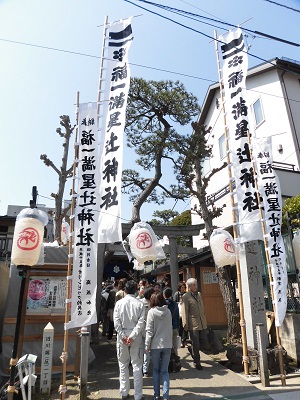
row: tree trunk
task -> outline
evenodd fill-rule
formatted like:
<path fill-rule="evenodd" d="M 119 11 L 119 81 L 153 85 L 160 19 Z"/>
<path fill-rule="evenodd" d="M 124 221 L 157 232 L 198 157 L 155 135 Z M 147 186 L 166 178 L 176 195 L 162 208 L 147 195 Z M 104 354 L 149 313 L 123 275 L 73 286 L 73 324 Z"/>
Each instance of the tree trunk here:
<path fill-rule="evenodd" d="M 60 169 L 59 178 L 59 185 L 57 193 L 55 196 L 55 214 L 54 218 L 55 222 L 55 239 L 61 244 L 61 231 L 62 221 L 65 215 L 63 211 L 63 198 L 66 182 L 68 175 L 67 166 L 69 149 L 70 139 L 74 128 L 70 127 L 70 121 L 69 116 L 61 116 L 61 124 L 64 128 L 65 132 L 63 136 L 64 137 L 63 150 L 62 164 Z"/>
<path fill-rule="evenodd" d="M 162 148 L 157 152 L 157 154 L 155 158 L 155 174 L 154 178 L 151 179 L 149 184 L 147 185 L 139 196 L 135 201 L 133 205 L 132 212 L 132 216 L 131 220 L 133 224 L 141 221 L 140 215 L 140 211 L 141 207 L 157 186 L 162 176 L 161 166 Z"/>
<path fill-rule="evenodd" d="M 217 270 L 220 288 L 227 314 L 228 324 L 227 339 L 229 343 L 234 339 L 240 338 L 240 329 L 238 315 L 238 311 L 235 294 L 232 286 L 230 277 L 227 269 L 224 267 Z M 196 174 L 195 178 L 196 190 L 192 192 L 197 198 L 199 203 L 199 207 L 201 211 L 201 216 L 205 224 L 207 239 L 209 240 L 213 230 L 213 219 L 212 214 L 209 210 L 206 200 L 206 185 L 203 185 L 200 165 L 199 160 L 194 164 L 196 165 L 195 170 Z M 191 191 L 192 191 L 192 187 L 190 187 Z"/>
<path fill-rule="evenodd" d="M 240 327 L 238 322 L 239 320 L 238 313 L 238 309 L 235 295 L 232 286 L 230 276 L 229 276 L 227 267 L 222 267 L 218 269 L 218 276 L 220 288 L 226 310 L 228 322 L 227 341 L 229 344 L 235 339 L 240 337 Z"/>

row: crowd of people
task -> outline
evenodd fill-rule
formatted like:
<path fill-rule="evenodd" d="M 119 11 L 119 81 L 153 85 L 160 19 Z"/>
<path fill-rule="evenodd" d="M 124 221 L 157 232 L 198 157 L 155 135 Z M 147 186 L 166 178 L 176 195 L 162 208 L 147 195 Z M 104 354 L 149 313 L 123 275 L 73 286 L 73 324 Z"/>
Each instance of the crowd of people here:
<path fill-rule="evenodd" d="M 133 280 L 128 280 L 124 278 L 114 282 L 105 282 L 102 289 L 101 312 L 102 334 L 110 342 L 116 332 L 116 346 L 119 371 L 120 392 L 122 400 L 128 399 L 130 390 L 129 377 L 129 365 L 132 365 L 134 388 L 134 400 L 143 400 L 143 377 L 148 377 L 150 361 L 152 365 L 152 372 L 154 400 L 168 400 L 170 383 L 169 368 L 172 355 L 178 358 L 178 347 L 184 347 L 191 343 L 188 349 L 194 361 L 195 368 L 201 371 L 202 367 L 200 360 L 200 343 L 207 328 L 202 298 L 198 288 L 197 280 L 193 278 L 179 282 L 177 292 L 173 294 L 169 280 L 166 276 L 161 283 L 150 284 L 147 279 L 140 280 L 138 284 Z M 162 397 L 159 396 L 162 388 Z"/>

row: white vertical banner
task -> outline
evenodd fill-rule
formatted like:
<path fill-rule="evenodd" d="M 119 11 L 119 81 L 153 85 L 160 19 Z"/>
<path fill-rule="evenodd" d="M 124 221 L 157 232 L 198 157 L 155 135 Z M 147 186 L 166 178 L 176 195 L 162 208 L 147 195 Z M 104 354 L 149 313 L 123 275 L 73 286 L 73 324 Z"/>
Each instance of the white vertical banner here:
<path fill-rule="evenodd" d="M 74 216 L 73 249 L 73 268 L 72 281 L 71 314 L 70 321 L 67 325 L 67 328 L 88 326 L 97 322 L 96 303 L 97 279 L 97 248 L 99 204 L 99 193 L 98 193 L 100 169 L 98 150 L 97 103 L 79 104 L 78 129 L 79 135 L 78 168 L 78 184 L 76 200 L 76 204 Z"/>
<path fill-rule="evenodd" d="M 287 302 L 287 281 L 286 258 L 285 249 L 281 233 L 282 213 L 282 201 L 280 185 L 277 175 L 272 166 L 272 155 L 271 138 L 253 141 L 253 157 L 255 160 L 258 185 L 263 201 L 263 208 L 264 222 L 268 246 L 266 250 L 269 256 L 270 262 L 268 266 L 271 270 L 273 280 L 272 284 L 273 286 L 275 317 L 275 326 L 281 326 L 286 314 Z"/>
<path fill-rule="evenodd" d="M 109 26 L 109 35 L 106 74 L 105 87 L 105 93 L 106 107 L 103 107 L 103 116 L 101 132 L 101 167 L 100 200 L 99 231 L 98 238 L 98 243 L 111 243 L 122 241 L 121 216 L 121 185 L 123 153 L 123 141 L 126 111 L 127 100 L 130 83 L 130 74 L 128 62 L 128 52 L 133 38 L 131 26 L 131 18 L 114 23 Z"/>
<path fill-rule="evenodd" d="M 252 166 L 248 141 L 248 135 L 249 125 L 248 116 L 249 106 L 247 102 L 246 87 L 246 80 L 248 65 L 248 57 L 245 49 L 242 32 L 240 28 L 229 31 L 226 35 L 220 36 L 218 40 L 224 43 L 221 47 L 221 54 L 220 58 L 223 60 L 223 81 L 227 127 L 229 138 L 229 146 L 231 154 L 232 172 L 235 182 L 238 212 L 238 223 L 240 242 L 262 239 L 262 232 L 259 211 L 259 201 L 255 187 L 254 173 Z"/>

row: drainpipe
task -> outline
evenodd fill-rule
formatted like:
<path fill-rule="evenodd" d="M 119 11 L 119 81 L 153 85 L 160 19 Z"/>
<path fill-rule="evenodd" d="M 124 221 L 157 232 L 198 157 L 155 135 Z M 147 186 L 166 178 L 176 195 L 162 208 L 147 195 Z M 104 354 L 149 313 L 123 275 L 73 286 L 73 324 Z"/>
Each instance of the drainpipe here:
<path fill-rule="evenodd" d="M 298 163 L 298 171 L 300 168 L 300 146 L 298 137 L 292 112 L 289 97 L 288 99 L 287 91 L 284 79 L 284 75 L 287 71 L 283 71 L 280 76 L 281 84 L 284 94 L 284 98 L 286 105 L 290 122 L 292 135 L 294 142 L 294 143 L 296 150 L 296 155 Z"/>

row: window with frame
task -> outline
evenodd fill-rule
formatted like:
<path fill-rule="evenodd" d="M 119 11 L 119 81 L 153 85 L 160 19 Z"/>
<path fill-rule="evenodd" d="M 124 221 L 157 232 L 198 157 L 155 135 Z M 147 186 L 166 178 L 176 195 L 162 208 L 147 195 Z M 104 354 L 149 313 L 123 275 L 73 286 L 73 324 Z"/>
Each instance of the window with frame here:
<path fill-rule="evenodd" d="M 260 125 L 264 120 L 264 116 L 262 106 L 261 100 L 260 98 L 254 102 L 252 106 L 253 110 L 254 117 L 256 126 Z"/>
<path fill-rule="evenodd" d="M 202 161 L 201 166 L 202 164 L 202 175 L 204 176 L 210 172 L 211 171 L 210 158 L 206 158 Z"/>
<path fill-rule="evenodd" d="M 225 132 L 224 134 L 220 136 L 219 141 L 219 148 L 220 160 L 222 160 L 226 155 L 226 145 Z"/>

